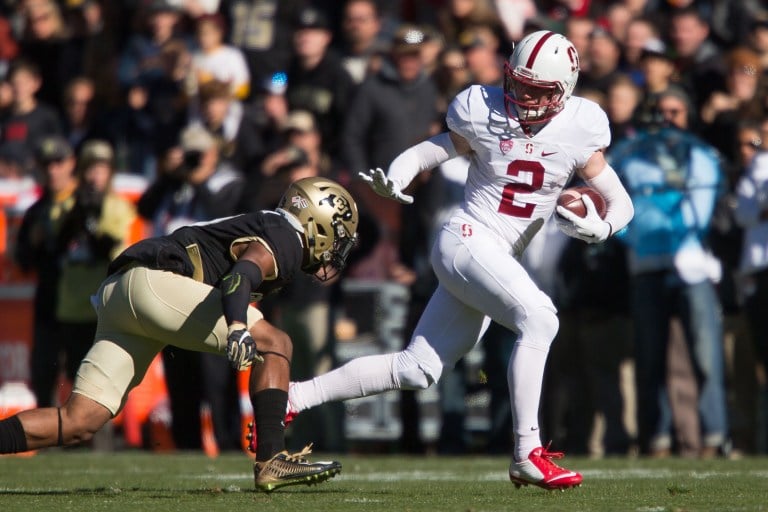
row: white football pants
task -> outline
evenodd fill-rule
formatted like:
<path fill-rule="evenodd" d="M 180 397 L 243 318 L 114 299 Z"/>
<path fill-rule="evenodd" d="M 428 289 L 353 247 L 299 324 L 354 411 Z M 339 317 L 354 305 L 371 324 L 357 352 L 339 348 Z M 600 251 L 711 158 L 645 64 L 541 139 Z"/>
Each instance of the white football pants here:
<path fill-rule="evenodd" d="M 508 380 L 515 428 L 516 450 L 515 457 L 519 460 L 526 458 L 531 450 L 541 445 L 539 437 L 538 410 L 545 363 L 550 345 L 558 329 L 555 307 L 549 297 L 537 287 L 521 264 L 511 255 L 511 245 L 481 224 L 462 213 L 457 213 L 441 230 L 432 251 L 431 261 L 440 283 L 422 315 L 407 348 L 401 352 L 358 358 L 331 372 L 291 386 L 289 398 L 292 407 L 298 411 L 330 401 L 350 399 L 394 389 L 423 389 L 438 381 L 444 366 L 451 367 L 477 343 L 492 319 L 517 333 L 518 338 L 508 366 Z"/>

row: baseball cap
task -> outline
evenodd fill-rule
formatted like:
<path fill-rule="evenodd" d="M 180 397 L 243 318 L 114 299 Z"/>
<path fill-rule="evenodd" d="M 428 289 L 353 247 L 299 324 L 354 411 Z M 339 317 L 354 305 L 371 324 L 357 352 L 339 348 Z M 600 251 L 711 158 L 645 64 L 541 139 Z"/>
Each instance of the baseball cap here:
<path fill-rule="evenodd" d="M 316 125 L 314 117 L 310 112 L 302 110 L 297 110 L 289 113 L 286 120 L 282 126 L 285 131 L 289 131 L 292 130 L 302 132 L 308 132 L 316 130 Z"/>
<path fill-rule="evenodd" d="M 200 124 L 192 124 L 183 130 L 181 134 L 180 144 L 184 152 L 188 152 L 197 151 L 204 152 L 214 146 L 216 142 L 211 133 Z"/>
<path fill-rule="evenodd" d="M 114 152 L 110 143 L 105 140 L 97 139 L 93 139 L 84 143 L 79 153 L 78 163 L 81 168 L 85 168 L 97 162 L 105 162 L 112 166 L 114 161 Z"/>
<path fill-rule="evenodd" d="M 405 24 L 400 27 L 395 33 L 391 42 L 391 50 L 393 54 L 402 54 L 419 52 L 426 38 L 425 33 L 415 25 Z"/>
<path fill-rule="evenodd" d="M 307 7 L 300 12 L 297 19 L 296 26 L 297 29 L 317 29 L 330 30 L 331 28 L 328 19 L 322 11 L 312 7 Z"/>
<path fill-rule="evenodd" d="M 649 38 L 644 44 L 641 50 L 641 58 L 650 57 L 655 57 L 670 60 L 672 60 L 672 57 L 668 50 L 667 46 L 661 39 L 655 38 Z"/>
<path fill-rule="evenodd" d="M 71 157 L 73 154 L 73 148 L 65 138 L 60 135 L 51 135 L 43 138 L 36 147 L 35 154 L 36 159 L 42 162 L 48 162 L 65 159 Z"/>

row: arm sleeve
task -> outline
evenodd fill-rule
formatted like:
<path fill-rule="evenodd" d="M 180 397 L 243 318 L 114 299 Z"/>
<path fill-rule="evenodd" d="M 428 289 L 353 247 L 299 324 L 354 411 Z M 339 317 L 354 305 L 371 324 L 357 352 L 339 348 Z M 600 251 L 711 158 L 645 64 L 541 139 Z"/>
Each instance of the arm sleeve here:
<path fill-rule="evenodd" d="M 235 322 L 247 324 L 247 309 L 250 302 L 250 294 L 258 288 L 262 281 L 262 273 L 260 267 L 251 261 L 247 260 L 238 260 L 233 266 L 228 274 L 222 277 L 220 284 L 220 288 L 222 295 L 222 307 L 224 316 L 228 326 Z"/>
<path fill-rule="evenodd" d="M 387 171 L 388 178 L 394 181 L 400 190 L 404 189 L 420 172 L 431 169 L 458 155 L 448 132 L 443 132 L 411 147 L 403 152 L 394 159 Z"/>
<path fill-rule="evenodd" d="M 630 197 L 614 170 L 610 165 L 606 165 L 600 173 L 594 178 L 587 180 L 587 183 L 604 197 L 606 201 L 606 215 L 604 220 L 611 226 L 611 234 L 618 232 L 622 229 L 630 222 L 634 215 L 634 208 Z"/>

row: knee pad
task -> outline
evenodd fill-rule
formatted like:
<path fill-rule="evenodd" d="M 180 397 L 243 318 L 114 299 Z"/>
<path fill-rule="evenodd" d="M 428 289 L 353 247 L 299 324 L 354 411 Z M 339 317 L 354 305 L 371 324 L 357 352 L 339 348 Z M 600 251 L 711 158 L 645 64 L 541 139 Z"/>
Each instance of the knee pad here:
<path fill-rule="evenodd" d="M 526 318 L 519 324 L 520 336 L 517 343 L 535 348 L 548 350 L 559 329 L 559 320 L 554 309 L 547 306 L 538 306 L 530 312 Z"/>
<path fill-rule="evenodd" d="M 434 349 L 422 338 L 416 337 L 406 349 L 396 354 L 394 360 L 394 374 L 401 389 L 411 389 L 416 390 L 425 389 L 436 382 L 440 377 L 443 365 Z"/>

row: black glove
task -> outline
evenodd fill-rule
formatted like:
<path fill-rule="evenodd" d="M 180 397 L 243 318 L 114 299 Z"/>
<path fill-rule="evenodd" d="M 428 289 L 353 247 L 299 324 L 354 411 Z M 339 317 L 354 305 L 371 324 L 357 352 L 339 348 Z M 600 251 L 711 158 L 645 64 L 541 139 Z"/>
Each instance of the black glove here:
<path fill-rule="evenodd" d="M 232 331 L 228 334 L 227 341 L 227 356 L 233 368 L 241 371 L 250 367 L 254 360 L 259 362 L 263 362 L 263 358 L 258 354 L 256 343 L 251 336 L 247 329 L 237 329 Z"/>

